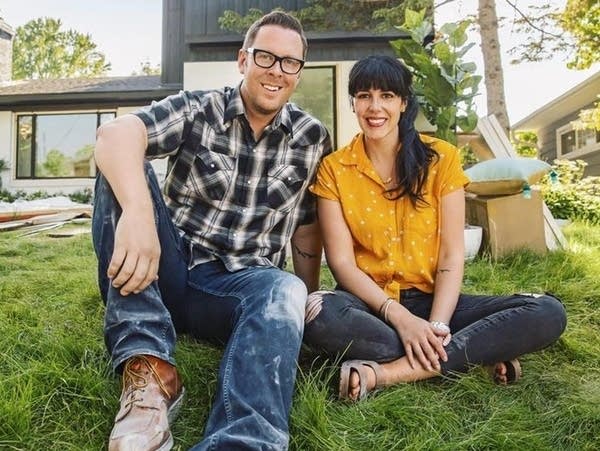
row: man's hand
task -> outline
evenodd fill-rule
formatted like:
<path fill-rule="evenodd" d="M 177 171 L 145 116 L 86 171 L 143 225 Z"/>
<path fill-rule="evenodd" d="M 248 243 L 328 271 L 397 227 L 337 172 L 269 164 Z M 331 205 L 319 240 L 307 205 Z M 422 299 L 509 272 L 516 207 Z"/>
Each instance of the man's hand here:
<path fill-rule="evenodd" d="M 126 296 L 132 293 L 139 293 L 158 278 L 158 269 L 161 250 L 152 209 L 147 212 L 123 212 L 117 224 L 115 232 L 115 240 L 113 254 L 107 272 L 108 277 L 112 280 L 112 285 L 116 288 L 120 288 L 121 295 Z"/>

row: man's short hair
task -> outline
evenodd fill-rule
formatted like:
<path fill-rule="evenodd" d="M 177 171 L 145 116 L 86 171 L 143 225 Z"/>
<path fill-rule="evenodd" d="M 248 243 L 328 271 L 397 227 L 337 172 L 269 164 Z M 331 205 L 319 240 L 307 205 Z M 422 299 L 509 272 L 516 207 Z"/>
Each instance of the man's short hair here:
<path fill-rule="evenodd" d="M 294 16 L 282 11 L 272 11 L 254 22 L 249 28 L 246 33 L 243 45 L 244 50 L 251 47 L 260 28 L 267 25 L 275 25 L 283 28 L 292 30 L 298 33 L 301 39 L 303 47 L 303 58 L 306 58 L 307 48 L 307 40 L 300 22 Z"/>

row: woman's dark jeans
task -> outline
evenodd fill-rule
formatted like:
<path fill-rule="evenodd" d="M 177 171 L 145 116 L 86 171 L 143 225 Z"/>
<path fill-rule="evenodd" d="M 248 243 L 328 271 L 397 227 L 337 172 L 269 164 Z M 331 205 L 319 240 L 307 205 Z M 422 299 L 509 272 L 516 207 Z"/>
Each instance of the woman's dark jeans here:
<path fill-rule="evenodd" d="M 467 371 L 474 364 L 490 365 L 542 349 L 557 340 L 566 327 L 566 312 L 559 299 L 549 294 L 518 294 L 507 296 L 493 296 L 461 294 L 450 324 L 452 339 L 445 349 L 448 355 L 448 362 L 441 362 L 442 373 Z M 345 291 L 337 290 L 333 292 L 319 292 L 311 294 L 307 308 L 307 320 L 304 333 L 304 341 L 310 346 L 333 357 L 343 354 L 345 359 L 363 359 L 384 362 L 393 361 L 405 355 L 403 344 L 395 329 L 377 317 L 360 299 Z M 433 296 L 415 289 L 402 291 L 400 303 L 413 314 L 425 320 L 429 319 Z"/>

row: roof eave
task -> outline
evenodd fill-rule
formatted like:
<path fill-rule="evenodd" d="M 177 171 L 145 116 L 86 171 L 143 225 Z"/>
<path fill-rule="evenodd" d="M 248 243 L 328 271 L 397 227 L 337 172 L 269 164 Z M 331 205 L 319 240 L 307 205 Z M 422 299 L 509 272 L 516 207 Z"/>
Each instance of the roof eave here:
<path fill-rule="evenodd" d="M 124 106 L 136 104 L 145 104 L 155 99 L 160 99 L 177 92 L 182 88 L 180 85 L 169 85 L 159 89 L 134 91 L 112 91 L 108 92 L 64 93 L 28 94 L 5 95 L 0 97 L 0 110 L 17 110 L 25 107 L 52 106 L 57 107 L 84 104 L 97 103 L 100 105 L 109 105 Z"/>

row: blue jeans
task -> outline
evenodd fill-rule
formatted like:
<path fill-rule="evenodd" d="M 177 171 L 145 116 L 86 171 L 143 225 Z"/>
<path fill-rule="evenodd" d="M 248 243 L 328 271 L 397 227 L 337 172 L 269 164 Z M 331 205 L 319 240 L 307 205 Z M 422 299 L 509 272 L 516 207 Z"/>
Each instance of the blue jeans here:
<path fill-rule="evenodd" d="M 542 349 L 557 340 L 566 327 L 566 312 L 561 302 L 552 295 L 534 295 L 518 294 L 507 296 L 490 296 L 461 294 L 450 324 L 452 339 L 446 347 L 448 362 L 440 362 L 442 374 L 467 371 L 474 364 L 490 365 Z M 379 362 L 389 362 L 405 356 L 405 351 L 402 342 L 396 330 L 377 317 L 360 298 L 341 290 L 316 295 L 312 294 L 306 310 L 312 313 L 305 326 L 304 339 L 309 345 L 332 357 L 344 354 L 344 358 L 372 360 Z M 400 302 L 415 316 L 428 320 L 434 296 L 411 288 L 401 292 Z"/>
<path fill-rule="evenodd" d="M 188 251 L 184 241 L 173 224 L 151 166 L 146 163 L 146 173 L 155 208 L 155 217 L 161 248 L 159 279 L 139 294 L 122 295 L 111 285 L 106 273 L 114 245 L 114 232 L 121 210 L 106 180 L 99 174 L 96 184 L 93 223 L 94 246 L 99 261 L 98 276 L 101 295 L 106 305 L 104 337 L 114 368 L 118 372 L 126 359 L 139 354 L 149 354 L 175 364 L 174 356 L 176 332 L 226 344 L 219 371 L 217 392 L 207 423 L 203 440 L 193 450 L 234 449 L 287 450 L 289 439 L 288 422 L 296 373 L 296 363 L 301 343 L 307 292 L 304 283 L 294 275 L 274 267 L 253 267 L 229 273 L 220 261 L 211 261 L 188 270 Z"/>

